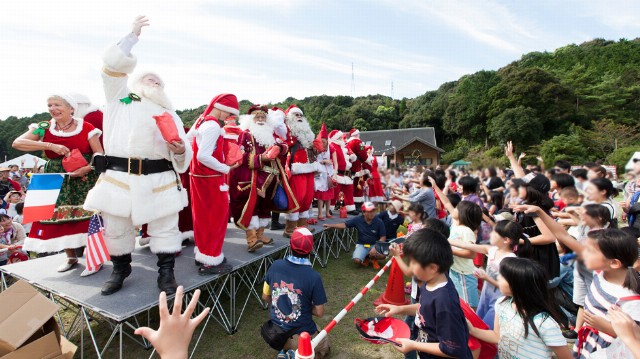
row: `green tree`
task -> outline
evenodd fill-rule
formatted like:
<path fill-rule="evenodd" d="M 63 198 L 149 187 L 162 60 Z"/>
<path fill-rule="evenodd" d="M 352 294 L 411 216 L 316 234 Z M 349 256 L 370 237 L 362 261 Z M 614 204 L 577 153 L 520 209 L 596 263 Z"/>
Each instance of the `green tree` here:
<path fill-rule="evenodd" d="M 572 163 L 583 163 L 589 159 L 588 151 L 583 144 L 580 137 L 575 134 L 563 134 L 552 137 L 554 138 L 543 141 L 539 147 L 539 151 L 545 162 L 546 163 L 554 163 L 559 160 L 566 160 Z"/>
<path fill-rule="evenodd" d="M 489 120 L 488 129 L 489 136 L 499 144 L 503 144 L 510 140 L 517 146 L 530 146 L 538 143 L 540 139 L 543 129 L 543 125 L 535 110 L 528 107 L 518 106 L 518 107 L 505 110 L 499 115 Z"/>

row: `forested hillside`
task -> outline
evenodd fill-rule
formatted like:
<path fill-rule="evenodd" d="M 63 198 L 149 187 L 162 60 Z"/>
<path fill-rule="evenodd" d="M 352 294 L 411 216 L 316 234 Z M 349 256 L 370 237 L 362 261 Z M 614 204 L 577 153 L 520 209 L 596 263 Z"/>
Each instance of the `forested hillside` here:
<path fill-rule="evenodd" d="M 447 150 L 444 156 L 445 162 L 466 158 L 483 165 L 502 161 L 500 145 L 512 139 L 519 149 L 533 155 L 542 155 L 548 163 L 563 157 L 576 162 L 590 160 L 601 160 L 620 165 L 628 159 L 628 153 L 640 149 L 638 126 L 640 122 L 640 39 L 613 41 L 598 39 L 578 45 L 569 45 L 552 52 L 532 52 L 496 71 L 480 71 L 443 84 L 439 88 L 412 99 L 394 99 L 380 95 L 353 98 L 349 96 L 314 96 L 301 99 L 289 98 L 274 105 L 285 108 L 294 103 L 301 107 L 316 129 L 324 121 L 330 129 L 336 128 L 344 130 L 357 126 L 361 131 L 429 126 L 435 127 L 439 146 Z M 39 114 L 29 118 L 10 117 L 0 123 L 0 155 L 11 157 L 18 155 L 10 146 L 13 139 L 25 130 L 29 123 L 48 118 L 47 114 Z M 185 123 L 190 124 L 205 109 L 204 105 L 198 108 L 178 111 Z M 240 110 L 246 111 L 251 102 L 243 99 Z"/>

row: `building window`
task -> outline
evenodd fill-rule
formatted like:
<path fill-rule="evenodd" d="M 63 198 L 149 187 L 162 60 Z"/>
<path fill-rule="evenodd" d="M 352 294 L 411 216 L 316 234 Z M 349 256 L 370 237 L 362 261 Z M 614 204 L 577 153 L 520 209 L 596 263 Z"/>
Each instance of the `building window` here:
<path fill-rule="evenodd" d="M 392 142 L 391 140 L 385 140 L 385 146 L 387 147 L 391 146 Z"/>

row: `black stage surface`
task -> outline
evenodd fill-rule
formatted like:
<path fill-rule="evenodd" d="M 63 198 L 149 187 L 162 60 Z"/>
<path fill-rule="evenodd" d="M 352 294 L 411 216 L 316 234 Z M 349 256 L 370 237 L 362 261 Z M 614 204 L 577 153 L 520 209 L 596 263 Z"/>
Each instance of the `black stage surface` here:
<path fill-rule="evenodd" d="M 54 294 L 66 298 L 73 298 L 73 301 L 116 321 L 122 321 L 132 316 L 158 304 L 158 289 L 156 283 L 157 274 L 156 257 L 147 246 L 142 247 L 136 246 L 132 261 L 133 273 L 125 280 L 123 289 L 110 296 L 102 296 L 100 292 L 101 286 L 109 277 L 112 267 L 110 262 L 106 263 L 101 271 L 88 277 L 80 277 L 80 273 L 84 270 L 84 258 L 80 258 L 80 264 L 71 270 L 63 273 L 56 272 L 56 268 L 65 261 L 65 253 L 8 265 L 0 268 L 4 272 Z M 234 271 L 285 249 L 289 246 L 289 240 L 281 236 L 283 232 L 266 230 L 265 234 L 274 239 L 274 245 L 266 245 L 254 253 L 248 253 L 244 232 L 229 223 L 223 249 L 227 262 L 234 266 Z M 206 276 L 198 275 L 194 261 L 193 244 L 183 248 L 182 254 L 176 258 L 175 273 L 177 282 L 184 287 L 185 293 L 190 291 L 218 278 L 218 275 Z M 311 226 L 318 232 L 323 230 L 321 223 L 337 223 L 342 220 L 334 218 Z"/>
<path fill-rule="evenodd" d="M 147 341 L 132 334 L 146 314 L 148 322 L 150 311 L 158 305 L 158 298 L 156 257 L 147 246 L 141 247 L 137 245 L 133 253 L 132 274 L 125 280 L 123 289 L 110 296 L 101 296 L 101 287 L 111 274 L 112 264 L 107 262 L 102 270 L 90 277 L 79 277 L 85 266 L 83 257 L 75 269 L 59 274 L 55 269 L 66 260 L 64 253 L 0 267 L 2 288 L 6 287 L 9 277 L 21 279 L 40 289 L 52 300 L 61 305 L 63 310 L 75 312 L 72 324 L 65 324 L 59 314 L 57 317 L 62 333 L 70 339 L 80 333 L 80 348 L 84 348 L 84 333 L 88 333 L 98 357 L 102 357 L 112 342 L 118 342 L 120 358 L 124 355 L 123 334 L 147 348 L 151 347 Z M 227 262 L 233 266 L 232 272 L 224 275 L 200 276 L 194 263 L 194 248 L 191 243 L 183 249 L 181 255 L 176 258 L 175 273 L 177 283 L 183 286 L 187 301 L 191 300 L 192 291 L 199 288 L 203 291 L 198 308 L 211 307 L 211 312 L 192 348 L 192 356 L 211 318 L 221 325 L 228 334 L 236 332 L 248 302 L 253 299 L 262 306 L 267 307 L 260 297 L 263 275 L 274 260 L 283 256 L 289 250 L 289 240 L 282 236 L 282 231 L 265 231 L 266 235 L 274 239 L 274 245 L 266 245 L 254 253 L 248 253 L 244 232 L 229 223 L 223 249 Z M 327 223 L 339 223 L 345 220 L 338 217 L 314 224 L 314 250 L 311 257 L 311 263 L 326 266 L 331 256 L 338 258 L 341 252 L 349 251 L 356 239 L 355 230 L 326 230 L 321 225 Z M 110 329 L 111 335 L 105 340 L 96 337 L 91 324 L 91 320 Z M 82 350 L 80 356 L 85 357 Z"/>

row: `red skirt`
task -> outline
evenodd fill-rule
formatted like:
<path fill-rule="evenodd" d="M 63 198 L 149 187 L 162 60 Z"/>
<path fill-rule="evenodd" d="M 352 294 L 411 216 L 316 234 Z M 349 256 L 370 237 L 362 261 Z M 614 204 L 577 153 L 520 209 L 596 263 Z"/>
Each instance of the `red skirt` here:
<path fill-rule="evenodd" d="M 329 201 L 333 199 L 334 197 L 334 188 L 332 188 L 325 191 L 315 191 L 314 194 L 315 199 L 325 201 Z"/>

